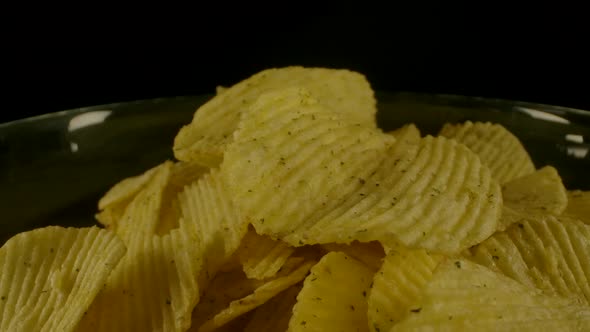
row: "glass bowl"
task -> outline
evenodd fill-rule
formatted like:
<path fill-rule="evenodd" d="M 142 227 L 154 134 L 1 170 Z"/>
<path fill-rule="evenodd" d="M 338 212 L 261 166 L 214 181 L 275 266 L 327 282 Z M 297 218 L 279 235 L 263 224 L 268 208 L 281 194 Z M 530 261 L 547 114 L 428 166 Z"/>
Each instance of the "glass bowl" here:
<path fill-rule="evenodd" d="M 47 225 L 80 226 L 94 225 L 98 199 L 114 184 L 123 178 L 141 173 L 167 159 L 172 159 L 172 141 L 181 126 L 191 121 L 195 109 L 209 99 L 211 95 L 198 96 L 158 99 L 89 107 L 49 114 L 0 125 L 0 245 L 16 233 Z M 378 124 L 387 131 L 411 122 L 415 123 L 424 134 L 436 134 L 445 122 L 488 121 L 503 124 L 520 139 L 531 155 L 536 166 L 552 165 L 558 169 L 567 188 L 590 190 L 590 111 L 528 103 L 457 96 L 405 93 L 378 92 Z"/>

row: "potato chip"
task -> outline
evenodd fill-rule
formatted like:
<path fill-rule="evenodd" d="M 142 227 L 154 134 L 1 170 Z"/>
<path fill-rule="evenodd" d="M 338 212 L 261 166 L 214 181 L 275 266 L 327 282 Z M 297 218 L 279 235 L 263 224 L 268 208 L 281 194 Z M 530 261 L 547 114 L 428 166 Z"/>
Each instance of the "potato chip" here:
<path fill-rule="evenodd" d="M 155 174 L 162 171 L 162 167 L 168 167 L 168 165 L 158 165 L 142 174 L 124 179 L 114 185 L 99 201 L 98 205 L 100 212 L 95 215 L 96 220 L 106 227 L 114 229 L 122 218 L 128 205 L 129 205 L 141 190 L 151 181 Z"/>
<path fill-rule="evenodd" d="M 382 245 L 377 242 L 372 242 L 362 243 L 354 240 L 351 244 L 341 244 L 331 243 L 322 245 L 323 248 L 328 251 L 335 251 L 342 252 L 351 257 L 363 263 L 375 272 L 380 269 L 385 254 Z"/>
<path fill-rule="evenodd" d="M 192 245 L 203 254 L 203 270 L 198 284 L 204 286 L 217 272 L 223 264 L 230 259 L 239 246 L 248 229 L 248 225 L 245 219 L 240 216 L 239 212 L 234 205 L 218 170 L 213 170 L 192 184 L 185 187 L 184 191 L 179 194 L 180 207 L 182 211 L 181 227 L 194 230 L 194 235 L 199 238 L 199 242 Z"/>
<path fill-rule="evenodd" d="M 113 205 L 106 208 L 98 213 L 95 214 L 95 218 L 98 222 L 98 223 L 102 225 L 106 228 L 111 228 L 121 219 L 125 212 L 125 210 L 130 202 L 131 201 L 125 201 Z"/>
<path fill-rule="evenodd" d="M 472 255 L 471 259 L 480 264 L 501 272 L 507 276 L 527 286 L 537 287 L 550 295 L 558 295 L 572 298 L 586 305 L 590 304 L 590 226 L 579 221 L 563 217 L 556 217 L 547 215 L 541 218 L 537 217 L 522 221 L 509 227 L 505 232 L 497 233 L 471 250 Z"/>
<path fill-rule="evenodd" d="M 568 204 L 564 213 L 565 214 L 572 217 L 580 220 L 587 224 L 590 224 L 590 191 L 585 191 L 575 190 L 573 191 L 568 191 L 567 194 L 568 200 Z"/>
<path fill-rule="evenodd" d="M 399 128 L 388 133 L 396 138 L 396 141 L 400 142 L 404 142 L 408 144 L 420 144 L 421 135 L 419 129 L 413 123 L 411 124 L 405 125 Z"/>
<path fill-rule="evenodd" d="M 368 128 L 351 124 L 318 104 L 303 89 L 289 89 L 263 95 L 243 119 L 221 167 L 222 173 L 238 206 L 259 233 L 281 239 L 294 246 L 323 243 L 348 243 L 355 239 L 365 242 L 388 239 L 394 236 L 407 245 L 427 248 L 443 252 L 457 252 L 483 240 L 496 230 L 501 208 L 501 195 L 499 186 L 473 152 L 450 139 L 427 137 L 414 146 L 404 142 L 394 143 L 391 136 Z"/>
<path fill-rule="evenodd" d="M 77 328 L 81 331 L 185 331 L 191 326 L 191 313 L 199 298 L 199 289 L 197 279 L 201 266 L 201 253 L 193 247 L 196 239 L 190 233 L 180 227 L 163 236 L 135 233 L 127 241 L 128 249 L 127 253 L 108 279 L 104 288 L 91 306 Z"/>
<path fill-rule="evenodd" d="M 216 94 L 218 95 L 223 94 L 226 90 L 227 92 L 228 88 L 223 86 L 217 86 L 216 89 Z"/>
<path fill-rule="evenodd" d="M 297 300 L 297 296 L 301 289 L 302 284 L 297 284 L 282 292 L 258 308 L 254 311 L 251 319 L 244 329 L 244 332 L 275 331 L 287 331 L 289 322 L 292 315 L 292 310 Z"/>
<path fill-rule="evenodd" d="M 182 190 L 184 186 L 195 181 L 208 171 L 208 169 L 195 163 L 185 162 L 174 163 L 167 161 L 142 174 L 125 179 L 114 185 L 99 201 L 100 212 L 96 215 L 96 219 L 102 224 L 109 228 L 114 229 L 120 235 L 125 237 L 124 233 L 135 227 L 145 227 L 148 234 L 164 235 L 173 229 L 178 227 L 178 223 L 181 213 L 177 198 L 177 194 Z M 129 214 L 138 215 L 138 209 L 144 209 L 144 217 L 149 215 L 147 223 L 143 217 L 138 220 L 129 220 Z M 125 212 L 131 204 L 126 220 L 122 222 Z M 139 223 L 145 226 L 135 225 Z"/>
<path fill-rule="evenodd" d="M 415 303 L 406 318 L 394 326 L 390 331 L 544 331 L 587 331 L 590 327 L 590 307 L 578 305 L 564 298 L 548 296 L 533 288 L 527 287 L 507 277 L 466 260 L 446 260 L 437 268 L 431 280 L 425 288 L 421 299 Z"/>
<path fill-rule="evenodd" d="M 109 229 L 111 229 L 124 240 L 126 240 L 138 233 L 144 234 L 148 236 L 155 234 L 160 220 L 160 213 L 165 189 L 170 177 L 172 162 L 165 162 L 156 168 L 154 173 L 151 178 L 136 195 L 125 209 L 123 216 L 115 223 L 109 225 Z"/>
<path fill-rule="evenodd" d="M 504 200 L 504 204 L 515 209 L 519 209 L 530 212 L 548 213 L 558 215 L 564 211 L 568 203 L 566 190 L 560 177 L 555 168 L 551 166 L 546 166 L 533 173 L 529 174 L 506 183 L 502 187 L 502 193 Z"/>
<path fill-rule="evenodd" d="M 163 235 L 179 226 L 179 221 L 182 215 L 178 194 L 183 191 L 185 186 L 190 184 L 196 181 L 209 171 L 209 169 L 192 162 L 177 162 L 172 165 L 169 180 L 164 190 L 163 194 L 158 225 L 155 232 L 159 235 Z"/>
<path fill-rule="evenodd" d="M 283 68 L 265 70 L 227 89 L 213 98 L 197 110 L 191 123 L 181 129 L 174 141 L 174 154 L 177 159 L 187 161 L 194 161 L 212 167 L 218 166 L 222 160 L 225 148 L 232 140 L 232 136 L 240 119 L 241 113 L 245 111 L 255 102 L 259 95 L 277 89 L 299 86 L 306 88 L 324 104 L 338 112 L 345 114 L 356 122 L 375 127 L 376 102 L 370 85 L 362 74 L 350 71 L 320 68 L 287 67 Z"/>
<path fill-rule="evenodd" d="M 560 215 L 565 209 L 568 203 L 566 190 L 556 169 L 550 166 L 546 166 L 535 172 L 505 183 L 502 187 L 502 192 L 504 203 L 503 212 L 499 230 L 504 230 L 509 226 L 514 223 L 533 214 L 547 214 Z"/>
<path fill-rule="evenodd" d="M 229 306 L 217 314 L 198 329 L 199 332 L 206 332 L 213 331 L 234 319 L 262 305 L 278 294 L 292 286 L 303 280 L 308 273 L 315 262 L 305 262 L 288 275 L 279 277 L 266 282 L 255 290 L 253 293 L 241 299 L 231 302 Z"/>
<path fill-rule="evenodd" d="M 240 267 L 236 269 L 225 272 L 219 272 L 203 290 L 203 294 L 199 302 L 193 311 L 192 320 L 192 325 L 191 330 L 195 331 L 207 321 L 211 319 L 218 313 L 229 306 L 231 302 L 247 296 L 253 293 L 255 289 L 263 284 L 263 281 L 248 279 Z"/>
<path fill-rule="evenodd" d="M 389 250 L 380 270 L 375 274 L 368 300 L 368 311 L 369 327 L 371 331 L 388 331 L 412 310 L 411 306 L 419 299 L 424 288 L 431 279 L 435 269 L 443 259 L 442 255 L 430 254 L 425 249 L 410 249 L 398 244 Z"/>
<path fill-rule="evenodd" d="M 95 227 L 85 228 L 66 228 L 51 226 L 19 234 L 8 240 L 0 250 L 0 331 L 74 331 L 76 327 L 103 286 L 109 275 L 122 258 L 126 250 L 124 244 L 112 233 Z"/>
<path fill-rule="evenodd" d="M 231 321 L 220 327 L 215 329 L 215 332 L 227 332 L 244 331 L 244 327 L 248 325 L 253 316 L 253 312 L 249 312 L 237 317 Z"/>
<path fill-rule="evenodd" d="M 304 224 L 312 214 L 332 209 L 339 205 L 342 197 L 352 193 L 363 184 L 358 178 L 368 177 L 379 165 L 385 156 L 385 151 L 394 139 L 377 131 L 343 121 L 339 116 L 320 105 L 303 89 L 290 89 L 266 94 L 259 99 L 242 122 L 235 136 L 235 142 L 228 148 L 221 170 L 236 201 L 254 224 L 258 232 L 276 238 L 292 233 Z"/>
<path fill-rule="evenodd" d="M 441 130 L 439 135 L 454 139 L 464 144 L 477 154 L 481 159 L 490 169 L 494 178 L 502 184 L 512 180 L 529 174 L 535 171 L 534 165 L 530 157 L 518 138 L 501 125 L 497 124 L 468 121 L 462 124 L 446 124 Z"/>
<path fill-rule="evenodd" d="M 367 297 L 374 272 L 369 269 L 366 265 L 340 252 L 329 252 L 311 270 L 311 274 L 305 279 L 303 287 L 297 298 L 297 302 L 293 308 L 293 314 L 289 323 L 289 331 L 368 331 L 367 312 Z"/>
<path fill-rule="evenodd" d="M 423 248 L 442 253 L 456 253 L 481 241 L 493 233 L 497 228 L 502 199 L 499 186 L 490 176 L 489 171 L 479 161 L 475 155 L 463 146 L 445 138 L 434 138 L 429 136 L 423 139 L 417 147 L 416 155 L 407 153 L 405 159 L 396 159 L 385 162 L 373 177 L 367 179 L 364 186 L 354 195 L 350 196 L 337 208 L 303 231 L 300 237 L 312 239 L 317 242 L 344 242 L 351 239 L 362 241 L 378 240 L 385 243 L 392 237 L 407 246 Z M 298 233 L 285 237 L 286 241 Z"/>
<path fill-rule="evenodd" d="M 128 200 L 137 194 L 142 188 L 146 186 L 158 170 L 161 169 L 161 165 L 152 168 L 142 174 L 124 179 L 113 186 L 99 201 L 98 206 L 100 210 L 104 209 L 115 204 Z"/>
<path fill-rule="evenodd" d="M 293 253 L 295 249 L 284 242 L 273 240 L 266 236 L 258 235 L 253 229 L 248 231 L 241 244 L 237 252 L 237 256 L 242 265 L 247 277 L 253 279 L 264 279 L 272 277 L 277 273 Z"/>

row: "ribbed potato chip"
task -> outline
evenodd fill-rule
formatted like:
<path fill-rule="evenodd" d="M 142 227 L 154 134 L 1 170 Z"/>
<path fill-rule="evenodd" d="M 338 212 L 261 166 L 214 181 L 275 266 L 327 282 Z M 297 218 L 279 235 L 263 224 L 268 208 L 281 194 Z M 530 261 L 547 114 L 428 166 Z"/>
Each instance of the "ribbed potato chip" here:
<path fill-rule="evenodd" d="M 289 322 L 292 315 L 292 310 L 297 300 L 297 296 L 301 289 L 302 284 L 298 284 L 291 287 L 273 298 L 255 310 L 250 320 L 244 329 L 244 332 L 275 331 L 287 331 Z"/>
<path fill-rule="evenodd" d="M 160 213 L 163 199 L 164 191 L 169 180 L 172 166 L 172 162 L 166 162 L 152 169 L 153 172 L 148 180 L 143 183 L 143 187 L 134 195 L 130 202 L 125 208 L 123 215 L 115 222 L 107 226 L 125 241 L 136 234 L 139 233 L 149 236 L 156 234 L 156 230 L 160 221 Z"/>
<path fill-rule="evenodd" d="M 402 141 L 393 143 L 393 137 L 371 129 L 349 123 L 338 115 L 324 108 L 301 89 L 287 89 L 261 96 L 244 117 L 221 167 L 222 173 L 246 219 L 252 222 L 258 233 L 281 239 L 294 246 L 323 243 L 348 243 L 356 239 L 364 242 L 389 239 L 394 236 L 407 245 L 427 248 L 443 252 L 458 252 L 485 239 L 496 230 L 501 208 L 501 190 L 475 154 L 453 140 L 429 137 L 422 139 L 419 144 L 408 144 Z"/>
<path fill-rule="evenodd" d="M 221 170 L 236 201 L 254 224 L 258 232 L 275 238 L 284 236 L 298 230 L 313 214 L 324 213 L 339 205 L 343 196 L 350 194 L 363 185 L 359 178 L 368 177 L 379 165 L 384 158 L 387 147 L 394 141 L 393 137 L 374 130 L 348 123 L 310 97 L 308 91 L 301 89 L 289 89 L 262 95 L 241 123 L 233 142 L 228 148 Z"/>
<path fill-rule="evenodd" d="M 586 305 L 590 304 L 590 225 L 585 224 L 580 221 L 563 217 L 556 217 L 548 215 L 541 217 L 537 216 L 510 226 L 506 231 L 495 234 L 485 241 L 470 250 L 472 254 L 471 259 L 480 264 L 501 272 L 507 276 L 527 286 L 536 287 L 551 295 L 558 295 L 572 298 Z"/>
<path fill-rule="evenodd" d="M 191 123 L 181 129 L 174 141 L 174 154 L 177 159 L 187 161 L 194 161 L 214 168 L 222 161 L 225 148 L 231 142 L 242 112 L 246 111 L 256 100 L 261 94 L 274 90 L 297 86 L 306 88 L 325 105 L 345 115 L 355 121 L 375 128 L 376 103 L 372 89 L 364 76 L 353 71 L 320 68 L 286 67 L 265 70 L 225 90 L 200 107 L 196 112 Z"/>
<path fill-rule="evenodd" d="M 560 215 L 566 208 L 568 201 L 566 189 L 556 169 L 551 166 L 546 166 L 533 173 L 510 181 L 506 183 L 502 186 L 502 192 L 504 203 L 504 209 L 499 230 L 503 230 L 512 224 L 533 214 L 547 214 Z"/>
<path fill-rule="evenodd" d="M 354 240 L 351 244 L 341 244 L 331 243 L 322 245 L 323 248 L 328 251 L 332 251 L 341 252 L 363 263 L 375 272 L 380 269 L 385 254 L 382 245 L 377 242 L 372 242 L 362 243 Z"/>
<path fill-rule="evenodd" d="M 239 300 L 232 301 L 229 306 L 217 314 L 198 329 L 199 332 L 206 332 L 213 331 L 234 319 L 262 305 L 285 290 L 303 280 L 309 272 L 315 262 L 305 262 L 286 276 L 280 276 L 264 283 L 259 287 L 255 289 L 253 293 Z"/>
<path fill-rule="evenodd" d="M 395 137 L 398 142 L 404 142 L 407 144 L 419 144 L 421 136 L 419 129 L 413 124 L 408 124 L 401 127 L 395 130 L 389 132 L 387 133 Z"/>
<path fill-rule="evenodd" d="M 96 216 L 98 221 L 124 238 L 128 235 L 124 233 L 139 231 L 149 234 L 163 235 L 178 227 L 178 223 L 181 213 L 177 195 L 187 185 L 195 181 L 208 171 L 208 169 L 195 163 L 187 162 L 178 162 L 174 163 L 167 161 L 138 176 L 125 179 L 114 185 L 99 202 L 100 211 Z"/>
<path fill-rule="evenodd" d="M 416 309 L 410 306 L 421 298 L 421 294 L 428 283 L 432 278 L 433 273 L 444 257 L 440 255 L 430 254 L 425 249 L 411 249 L 398 245 L 389 249 L 380 270 L 375 274 L 368 300 L 368 317 L 370 330 L 378 332 L 388 331 L 398 322 Z"/>
<path fill-rule="evenodd" d="M 567 192 L 568 204 L 564 213 L 565 214 L 571 216 L 580 220 L 587 224 L 590 224 L 590 191 L 573 190 Z"/>
<path fill-rule="evenodd" d="M 76 327 L 103 286 L 109 275 L 119 262 L 125 253 L 125 245 L 112 233 L 95 227 L 87 228 L 66 228 L 51 226 L 19 234 L 8 240 L 0 250 L 0 331 L 74 331 Z"/>
<path fill-rule="evenodd" d="M 111 188 L 107 192 L 98 202 L 98 207 L 100 212 L 95 215 L 97 221 L 106 227 L 111 229 L 115 228 L 123 216 L 127 207 L 144 187 L 151 181 L 155 174 L 162 171 L 162 168 L 170 166 L 166 164 L 167 165 L 159 165 L 150 169 L 142 174 L 124 179 L 117 183 Z"/>
<path fill-rule="evenodd" d="M 437 269 L 423 292 L 422 298 L 414 304 L 411 313 L 403 320 L 394 326 L 390 331 L 535 331 L 587 331 L 590 326 L 590 307 L 580 305 L 563 298 L 548 296 L 536 289 L 525 286 L 507 277 L 466 260 L 446 260 Z"/>
<path fill-rule="evenodd" d="M 169 180 L 164 190 L 160 212 L 158 225 L 155 232 L 159 235 L 163 235 L 179 226 L 179 221 L 182 216 L 178 194 L 183 191 L 185 186 L 189 185 L 196 181 L 209 171 L 209 169 L 198 164 L 190 162 L 181 162 L 173 163 L 171 170 Z"/>
<path fill-rule="evenodd" d="M 305 279 L 303 287 L 297 298 L 297 302 L 293 308 L 293 314 L 289 323 L 289 331 L 368 331 L 367 310 L 367 298 L 374 271 L 370 269 L 364 264 L 340 252 L 329 252 L 311 270 L 311 274 Z"/>
<path fill-rule="evenodd" d="M 194 248 L 195 238 L 186 230 L 178 228 L 163 236 L 135 233 L 127 239 L 128 251 L 106 282 L 105 286 L 88 310 L 78 327 L 79 331 L 185 331 L 190 327 L 192 310 L 199 300 L 199 290 L 197 279 L 201 266 L 201 253 Z"/>
<path fill-rule="evenodd" d="M 242 265 L 247 277 L 253 279 L 264 279 L 272 277 L 278 272 L 295 250 L 295 249 L 284 242 L 273 240 L 267 236 L 259 235 L 252 229 L 248 231 L 237 251 L 237 256 Z"/>
<path fill-rule="evenodd" d="M 214 317 L 218 313 L 225 309 L 234 301 L 252 294 L 256 288 L 261 286 L 264 282 L 258 280 L 248 279 L 239 265 L 238 268 L 227 272 L 219 272 L 203 290 L 203 294 L 199 302 L 193 311 L 192 318 L 192 324 L 191 331 L 196 331 L 206 322 Z"/>
<path fill-rule="evenodd" d="M 158 165 L 139 175 L 124 179 L 116 184 L 111 188 L 107 192 L 99 201 L 98 204 L 99 209 L 102 210 L 108 207 L 124 201 L 127 201 L 138 193 L 152 178 L 162 165 Z"/>
<path fill-rule="evenodd" d="M 197 181 L 185 187 L 184 191 L 179 194 L 180 206 L 182 212 L 181 227 L 190 230 L 194 230 L 194 236 L 199 238 L 198 242 L 193 245 L 197 251 L 201 252 L 204 260 L 203 267 L 199 281 L 199 285 L 205 287 L 207 283 L 230 258 L 239 246 L 248 229 L 248 225 L 245 219 L 241 217 L 233 203 L 225 185 L 221 179 L 219 171 L 214 169 Z"/>
<path fill-rule="evenodd" d="M 439 135 L 454 139 L 464 144 L 477 154 L 481 159 L 490 169 L 494 178 L 502 184 L 531 173 L 535 171 L 534 165 L 528 153 L 520 142 L 518 138 L 501 125 L 497 124 L 468 121 L 462 124 L 446 124 L 441 130 Z"/>
<path fill-rule="evenodd" d="M 502 187 L 502 193 L 504 200 L 504 204 L 512 208 L 525 210 L 530 212 L 534 211 L 542 213 L 548 213 L 558 215 L 564 211 L 568 202 L 566 189 L 556 169 L 551 166 L 545 166 L 537 171 L 506 183 Z"/>
<path fill-rule="evenodd" d="M 362 188 L 342 202 L 342 204 L 314 224 L 309 226 L 299 234 L 295 233 L 284 238 L 288 241 L 296 236 L 318 242 L 345 242 L 354 239 L 361 241 L 378 240 L 385 244 L 392 238 L 406 246 L 424 248 L 437 252 L 453 254 L 482 241 L 496 231 L 502 204 L 502 199 L 499 185 L 491 177 L 488 170 L 471 151 L 454 141 L 443 138 L 435 138 L 428 136 L 417 145 L 415 153 L 407 153 L 402 157 L 385 161 L 377 172 L 366 180 Z"/>

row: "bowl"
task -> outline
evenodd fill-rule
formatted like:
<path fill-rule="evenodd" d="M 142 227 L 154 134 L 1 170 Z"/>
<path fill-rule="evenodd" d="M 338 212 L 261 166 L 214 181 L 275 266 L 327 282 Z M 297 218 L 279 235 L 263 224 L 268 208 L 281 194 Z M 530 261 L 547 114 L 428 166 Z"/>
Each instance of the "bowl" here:
<path fill-rule="evenodd" d="M 94 216 L 99 198 L 114 184 L 123 178 L 139 174 L 167 159 L 173 159 L 172 146 L 174 136 L 181 127 L 191 121 L 194 111 L 213 95 L 194 96 L 146 100 L 81 108 L 0 124 L 0 245 L 16 233 L 47 225 L 86 226 L 96 224 Z M 537 167 L 552 165 L 557 168 L 567 188 L 590 190 L 590 111 L 522 102 L 458 96 L 406 93 L 377 92 L 378 108 L 377 121 L 383 130 L 390 130 L 411 122 L 415 123 L 424 134 L 436 134 L 445 122 L 488 121 L 502 124 L 521 140 Z"/>

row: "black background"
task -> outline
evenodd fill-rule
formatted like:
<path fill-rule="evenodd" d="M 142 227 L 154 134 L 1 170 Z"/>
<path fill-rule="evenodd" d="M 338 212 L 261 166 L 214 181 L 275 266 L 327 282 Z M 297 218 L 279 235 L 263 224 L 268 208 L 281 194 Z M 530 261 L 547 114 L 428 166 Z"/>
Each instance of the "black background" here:
<path fill-rule="evenodd" d="M 204 12 L 195 13 L 190 20 L 179 19 L 180 23 L 172 21 L 147 19 L 141 24 L 118 25 L 104 18 L 61 20 L 59 25 L 43 24 L 31 30 L 13 27 L 5 31 L 2 66 L 3 100 L 0 122 L 77 107 L 147 98 L 212 93 L 216 85 L 230 85 L 262 69 L 275 66 L 298 65 L 349 68 L 364 73 L 376 89 L 450 93 L 521 100 L 590 109 L 590 95 L 588 91 L 589 64 L 588 37 L 584 22 L 561 14 L 562 21 L 538 17 L 516 24 L 521 18 L 517 15 L 511 18 L 469 14 L 467 19 L 458 20 L 432 10 L 418 19 L 406 18 L 403 12 L 391 12 L 387 15 L 307 16 L 292 16 L 272 15 L 220 17 Z"/>

